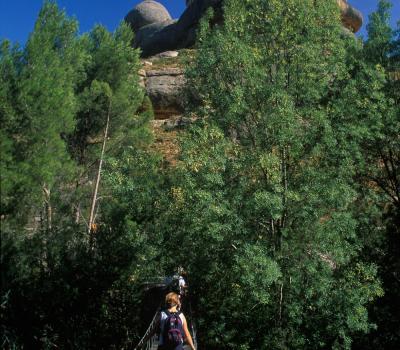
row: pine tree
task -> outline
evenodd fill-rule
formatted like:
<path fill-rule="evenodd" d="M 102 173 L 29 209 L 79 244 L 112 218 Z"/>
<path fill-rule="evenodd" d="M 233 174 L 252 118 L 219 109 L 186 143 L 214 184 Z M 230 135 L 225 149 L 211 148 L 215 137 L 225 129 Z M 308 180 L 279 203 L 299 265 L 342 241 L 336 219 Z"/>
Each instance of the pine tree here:
<path fill-rule="evenodd" d="M 378 3 L 378 7 L 376 11 L 369 16 L 369 20 L 367 26 L 368 38 L 365 44 L 364 50 L 368 61 L 385 66 L 387 66 L 390 59 L 391 49 L 391 43 L 393 35 L 393 31 L 389 25 L 390 15 L 390 10 L 392 6 L 391 2 L 386 0 L 380 0 Z"/>
<path fill-rule="evenodd" d="M 2 127 L 0 138 L 2 145 L 1 164 L 2 198 L 1 247 L 2 277 L 1 290 L 2 344 L 7 348 L 127 348 L 137 339 L 140 326 L 138 308 L 142 275 L 153 269 L 145 260 L 152 248 L 144 234 L 143 216 L 151 214 L 154 197 L 151 191 L 159 179 L 149 180 L 147 170 L 160 161 L 147 160 L 147 148 L 152 138 L 148 123 L 152 116 L 150 112 L 142 110 L 143 91 L 139 86 L 138 74 L 139 60 L 138 52 L 131 47 L 132 34 L 126 25 L 121 25 L 113 35 L 98 25 L 90 34 L 77 37 L 77 22 L 68 18 L 52 1 L 46 1 L 39 15 L 35 28 L 24 49 L 12 48 L 8 42 L 2 43 L 0 61 L 0 96 L 4 102 L 0 107 Z M 93 186 L 97 173 L 99 181 L 96 210 L 100 202 L 104 204 L 96 220 L 97 226 L 95 243 L 89 249 L 87 230 L 81 230 L 82 216 L 88 213 Z M 135 170 L 138 180 L 129 178 L 126 184 L 148 193 L 140 199 L 126 196 L 119 180 L 125 170 L 130 176 Z M 40 213 L 43 220 L 40 225 L 34 227 L 32 218 Z M 74 221 L 71 207 L 81 216 Z M 142 207 L 146 208 L 142 217 L 136 215 Z M 104 160 L 105 167 L 98 166 L 99 159 Z M 81 213 L 77 208 L 82 201 Z M 131 208 L 140 208 L 135 213 Z"/>
<path fill-rule="evenodd" d="M 150 116 L 140 113 L 140 108 L 144 95 L 138 81 L 139 57 L 138 52 L 131 47 L 132 33 L 126 24 L 122 23 L 113 35 L 101 26 L 95 27 L 90 34 L 82 38 L 90 59 L 86 67 L 86 80 L 81 84 L 79 97 L 80 105 L 76 118 L 76 126 L 74 132 L 69 136 L 70 149 L 81 169 L 79 177 L 76 182 L 77 190 L 77 197 L 75 205 L 77 223 L 80 221 L 81 211 L 86 215 L 85 207 L 90 208 L 97 200 L 92 200 L 92 205 L 88 201 L 88 181 L 96 182 L 99 166 L 99 161 L 106 128 L 109 119 L 105 156 L 112 157 L 122 153 L 125 147 L 133 147 L 147 144 L 152 139 L 148 127 L 148 123 Z M 94 210 L 91 217 L 94 219 Z M 79 191 L 84 191 L 80 195 Z"/>
<path fill-rule="evenodd" d="M 16 163 L 14 159 L 13 151 L 14 143 L 17 141 L 12 138 L 17 133 L 18 127 L 15 102 L 17 90 L 19 63 L 21 52 L 18 47 L 12 47 L 10 42 L 4 41 L 1 43 L 0 54 L 0 98 L 2 102 L 0 106 L 0 120 L 1 126 L 0 135 L 1 149 L 0 166 L 1 188 L 1 216 L 12 213 L 13 209 L 15 197 L 12 192 L 16 190 L 15 185 L 22 180 L 16 180 L 21 174 L 16 167 Z"/>
<path fill-rule="evenodd" d="M 2 130 L 1 135 L 2 148 L 1 167 L 2 208 L 1 237 L 2 280 L 1 287 L 3 329 L 2 342 L 4 347 L 35 346 L 34 334 L 48 341 L 47 335 L 50 331 L 44 327 L 38 331 L 34 319 L 42 317 L 46 303 L 36 293 L 40 294 L 45 288 L 38 281 L 49 272 L 57 261 L 55 252 L 59 251 L 56 242 L 51 243 L 55 216 L 59 217 L 63 215 L 60 208 L 65 199 L 62 195 L 75 168 L 67 149 L 65 135 L 73 129 L 77 103 L 75 89 L 81 78 L 84 57 L 77 38 L 77 22 L 68 18 L 52 1 L 45 1 L 34 28 L 24 48 L 12 47 L 6 42 L 2 43 L 0 63 L 1 70 L 0 87 L 2 100 L 1 109 Z M 28 305 L 36 305 L 35 311 L 27 312 Z M 19 323 L 14 321 L 21 315 Z M 31 321 L 29 328 L 25 325 Z"/>
<path fill-rule="evenodd" d="M 61 12 L 53 2 L 47 1 L 44 5 L 40 13 L 34 29 L 27 42 L 26 46 L 21 54 L 14 59 L 14 77 L 8 84 L 14 84 L 9 101 L 8 114 L 13 114 L 13 126 L 4 130 L 13 141 L 12 152 L 13 163 L 11 168 L 18 169 L 19 175 L 11 180 L 15 198 L 12 210 L 14 215 L 21 215 L 25 218 L 30 218 L 42 211 L 40 206 L 35 205 L 42 202 L 47 209 L 41 216 L 47 220 L 47 226 L 51 226 L 52 194 L 60 184 L 62 177 L 64 181 L 74 168 L 66 147 L 65 135 L 74 128 L 74 117 L 77 107 L 77 101 L 74 90 L 81 77 L 82 71 L 83 56 L 77 40 L 77 24 L 75 20 L 71 20 L 66 17 L 65 13 Z M 4 59 L 3 64 L 8 64 Z"/>

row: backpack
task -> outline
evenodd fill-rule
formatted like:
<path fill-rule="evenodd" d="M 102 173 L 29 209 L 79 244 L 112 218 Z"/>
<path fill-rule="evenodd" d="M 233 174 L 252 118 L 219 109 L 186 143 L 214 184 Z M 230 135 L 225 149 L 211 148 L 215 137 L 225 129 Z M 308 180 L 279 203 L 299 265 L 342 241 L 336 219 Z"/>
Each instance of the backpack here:
<path fill-rule="evenodd" d="M 173 348 L 183 343 L 183 325 L 182 320 L 180 317 L 180 312 L 172 313 L 166 310 L 167 319 L 165 320 L 163 332 L 163 338 L 164 346 Z"/>
<path fill-rule="evenodd" d="M 168 286 L 169 291 L 172 292 L 179 294 L 180 294 L 179 277 L 179 276 L 174 275 L 171 280 Z"/>

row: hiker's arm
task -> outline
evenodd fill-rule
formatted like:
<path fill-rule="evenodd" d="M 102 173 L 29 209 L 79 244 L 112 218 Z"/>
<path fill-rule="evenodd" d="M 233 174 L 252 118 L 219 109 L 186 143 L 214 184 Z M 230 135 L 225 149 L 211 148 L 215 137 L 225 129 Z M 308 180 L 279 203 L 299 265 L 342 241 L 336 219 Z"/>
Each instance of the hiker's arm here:
<path fill-rule="evenodd" d="M 183 317 L 184 322 L 183 323 L 183 328 L 187 342 L 191 348 L 192 350 L 196 350 L 195 349 L 191 335 L 188 329 L 187 322 L 187 321 L 184 315 L 182 315 Z"/>

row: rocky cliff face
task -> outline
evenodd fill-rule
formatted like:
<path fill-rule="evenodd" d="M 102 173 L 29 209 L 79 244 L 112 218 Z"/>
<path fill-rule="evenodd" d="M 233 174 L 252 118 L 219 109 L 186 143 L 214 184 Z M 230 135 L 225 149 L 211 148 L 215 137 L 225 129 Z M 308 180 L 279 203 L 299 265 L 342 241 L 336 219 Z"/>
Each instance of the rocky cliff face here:
<path fill-rule="evenodd" d="M 183 108 L 182 104 L 181 91 L 185 81 L 184 77 L 184 73 L 182 69 L 177 67 L 173 67 L 167 68 L 155 69 L 146 70 L 145 81 L 145 87 L 148 95 L 152 102 L 156 119 L 168 119 L 172 116 L 179 115 Z"/>
<path fill-rule="evenodd" d="M 182 114 L 183 110 L 182 90 L 185 83 L 184 71 L 180 53 L 177 51 L 168 51 L 161 54 L 142 60 L 143 68 L 139 72 L 141 79 L 142 85 L 146 90 L 147 94 L 152 102 L 153 107 L 156 120 L 166 120 Z"/>
<path fill-rule="evenodd" d="M 146 89 L 147 94 L 152 102 L 154 112 L 153 129 L 155 137 L 155 146 L 157 150 L 163 154 L 165 160 L 171 164 L 175 164 L 179 151 L 177 141 L 177 135 L 180 131 L 180 127 L 189 122 L 183 116 L 183 104 L 182 91 L 185 84 L 185 79 L 182 60 L 185 55 L 184 51 L 167 51 L 146 59 L 142 60 L 143 67 L 139 72 L 142 86 Z"/>
<path fill-rule="evenodd" d="M 176 50 L 192 46 L 195 39 L 194 33 L 199 20 L 205 9 L 209 6 L 219 7 L 222 0 L 186 0 L 187 8 L 179 20 L 173 20 L 164 6 L 153 0 L 145 0 L 134 8 L 125 18 L 132 27 L 136 34 L 136 40 L 135 45 L 141 48 L 146 58 L 142 58 L 143 68 L 139 72 L 143 86 L 153 105 L 155 118 L 153 125 L 156 137 L 156 146 L 164 155 L 167 161 L 174 163 L 178 152 L 176 140 L 180 127 L 191 121 L 183 118 L 183 103 L 182 92 L 185 82 L 182 59 L 191 50 Z M 355 9 L 345 0 L 337 0 L 341 10 L 343 26 L 356 33 L 362 25 L 362 17 L 360 12 Z"/>

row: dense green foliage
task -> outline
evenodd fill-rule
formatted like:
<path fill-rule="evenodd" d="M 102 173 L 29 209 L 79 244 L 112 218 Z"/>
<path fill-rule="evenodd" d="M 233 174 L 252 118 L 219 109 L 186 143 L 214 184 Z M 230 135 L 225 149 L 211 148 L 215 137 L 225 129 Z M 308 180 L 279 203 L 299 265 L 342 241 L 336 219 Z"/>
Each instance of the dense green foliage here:
<path fill-rule="evenodd" d="M 139 65 L 138 51 L 131 48 L 132 34 L 127 25 L 122 24 L 112 35 L 99 25 L 88 34 L 79 37 L 76 21 L 69 18 L 50 1 L 44 4 L 33 31 L 24 49 L 13 47 L 6 41 L 2 42 L 0 59 L 1 79 L 1 179 L 2 289 L 1 294 L 2 348 L 45 348 L 98 349 L 123 348 L 136 341 L 139 335 L 137 306 L 141 291 L 137 282 L 140 263 L 147 250 L 145 237 L 140 234 L 140 223 L 117 219 L 118 225 L 106 225 L 113 222 L 115 209 L 100 208 L 115 187 L 102 179 L 97 202 L 95 240 L 89 241 L 87 223 L 107 116 L 110 120 L 105 155 L 107 165 L 124 153 L 145 153 L 152 136 L 148 124 L 152 115 L 142 109 L 144 94 L 140 87 L 137 72 Z M 104 172 L 108 174 L 113 167 L 107 166 Z"/>
<path fill-rule="evenodd" d="M 198 119 L 181 134 L 179 161 L 169 167 L 154 150 L 149 122 L 152 117 L 150 102 L 140 87 L 137 73 L 140 66 L 138 51 L 131 48 L 132 32 L 122 23 L 113 34 L 98 25 L 89 33 L 79 36 L 76 21 L 68 18 L 52 1 L 46 1 L 24 49 L 3 40 L 0 47 L 1 237 L 1 342 L 4 349 L 132 349 L 141 336 L 153 311 L 144 301 L 142 282 L 153 276 L 164 276 L 182 265 L 188 271 L 192 304 L 198 325 L 199 347 L 206 349 L 392 349 L 399 341 L 400 204 L 399 200 L 400 60 L 400 27 L 396 32 L 389 27 L 390 7 L 387 0 L 379 0 L 378 11 L 370 16 L 367 41 L 356 40 L 343 31 L 336 1 L 288 0 L 225 0 L 224 23 L 214 24 L 212 11 L 202 20 L 194 63 L 188 69 L 187 114 Z M 89 229 L 87 220 L 95 197 L 94 225 Z M 92 195 L 97 178 L 100 184 L 97 196 Z"/>
<path fill-rule="evenodd" d="M 224 26 L 208 32 L 205 24 L 197 61 L 192 73 L 190 85 L 202 99 L 195 103 L 194 112 L 202 117 L 202 123 L 188 140 L 183 150 L 184 178 L 181 187 L 184 212 L 179 214 L 183 219 L 177 240 L 190 243 L 188 250 L 196 252 L 196 256 L 188 257 L 188 263 L 197 279 L 199 309 L 212 309 L 201 318 L 202 324 L 213 325 L 213 333 L 207 335 L 206 348 L 276 349 L 321 348 L 350 348 L 352 335 L 370 330 L 366 308 L 369 302 L 382 294 L 374 265 L 364 261 L 360 255 L 362 245 L 357 234 L 357 185 L 355 179 L 361 140 L 350 141 L 362 131 L 355 116 L 349 114 L 347 97 L 357 95 L 359 87 L 350 82 L 351 71 L 347 64 L 348 51 L 357 50 L 355 39 L 342 36 L 338 10 L 334 2 L 284 1 L 246 1 L 226 1 Z M 204 247 L 205 236 L 212 241 Z"/>
<path fill-rule="evenodd" d="M 36 23 L 35 28 L 22 52 L 15 48 L 10 48 L 10 43 L 2 42 L 2 94 L 5 99 L 4 113 L 2 110 L 2 126 L 5 145 L 10 144 L 9 164 L 5 165 L 7 178 L 11 182 L 2 189 L 2 213 L 27 213 L 32 204 L 41 199 L 43 190 L 50 193 L 55 187 L 66 181 L 71 170 L 71 164 L 62 135 L 74 129 L 74 113 L 77 107 L 77 100 L 74 90 L 83 70 L 83 58 L 80 53 L 79 43 L 76 39 L 77 23 L 67 18 L 52 5 L 43 8 Z M 48 17 L 52 21 L 45 21 Z"/>

